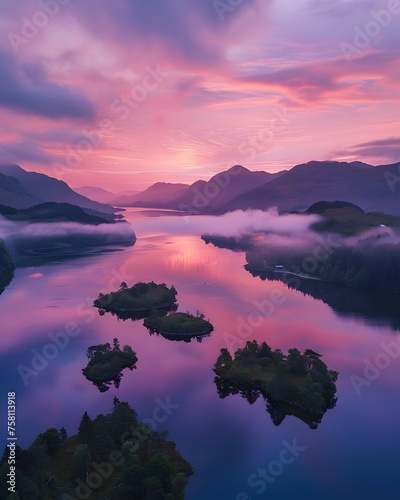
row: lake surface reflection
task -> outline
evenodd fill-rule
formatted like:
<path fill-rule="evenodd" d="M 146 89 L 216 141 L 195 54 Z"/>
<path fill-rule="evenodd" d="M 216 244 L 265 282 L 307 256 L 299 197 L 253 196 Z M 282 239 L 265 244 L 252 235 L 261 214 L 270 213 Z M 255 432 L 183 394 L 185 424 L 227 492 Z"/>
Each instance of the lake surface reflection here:
<path fill-rule="evenodd" d="M 356 305 L 354 316 L 343 309 L 340 289 L 318 291 L 325 294 L 323 300 L 314 300 L 313 291 L 289 289 L 280 281 L 263 281 L 245 271 L 245 254 L 207 245 L 199 238 L 211 218 L 179 216 L 158 217 L 156 212 L 144 213 L 133 209 L 126 213 L 138 237 L 135 246 L 124 250 L 17 269 L 14 280 L 0 297 L 1 343 L 1 361 L 4 399 L 6 391 L 15 391 L 17 395 L 19 444 L 27 447 L 41 430 L 64 426 L 70 434 L 74 433 L 85 410 L 92 416 L 110 411 L 114 396 L 130 403 L 142 419 L 151 418 L 160 401 L 168 407 L 168 419 L 158 424 L 157 430 L 166 430 L 195 471 L 187 490 L 188 500 L 266 498 L 283 500 L 291 498 L 324 499 L 398 499 L 400 483 L 398 471 L 400 402 L 399 360 L 384 356 L 389 344 L 399 345 L 396 321 L 374 321 Z M 234 350 L 253 338 L 285 352 L 294 346 L 303 352 L 307 347 L 321 354 L 328 367 L 339 372 L 336 407 L 328 412 L 317 429 L 311 429 L 299 419 L 289 414 L 277 428 L 270 417 L 261 398 L 252 405 L 238 394 L 221 400 L 215 387 L 213 367 L 222 347 Z M 173 342 L 160 336 L 150 334 L 141 321 L 123 321 L 110 314 L 101 316 L 91 304 L 100 292 L 106 293 L 117 288 L 123 282 L 152 281 L 176 286 L 180 311 L 203 312 L 215 327 L 213 333 L 199 342 Z M 121 345 L 129 344 L 138 355 L 137 370 L 125 371 L 120 387 L 102 393 L 85 379 L 81 370 L 87 364 L 86 351 L 89 346 L 112 341 L 117 336 Z M 283 449 L 295 443 L 301 450 L 290 464 L 276 465 Z M 366 362 L 381 365 L 360 384 Z M 20 365 L 32 368 L 32 357 L 46 353 L 44 362 L 37 361 L 32 372 L 25 372 Z M 64 337 L 60 332 L 68 333 L 66 346 L 50 349 L 47 344 L 57 345 L 56 339 Z M 1 421 L 6 422 L 3 403 Z M 328 306 L 334 303 L 340 315 Z M 261 478 L 264 468 L 269 480 Z"/>

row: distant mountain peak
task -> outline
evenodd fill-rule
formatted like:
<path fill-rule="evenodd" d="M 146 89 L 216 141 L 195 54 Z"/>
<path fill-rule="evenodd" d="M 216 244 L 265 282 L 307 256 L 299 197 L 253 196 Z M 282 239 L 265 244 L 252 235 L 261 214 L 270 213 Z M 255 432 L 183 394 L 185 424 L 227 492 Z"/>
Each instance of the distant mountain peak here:
<path fill-rule="evenodd" d="M 240 165 L 235 165 L 226 171 L 229 173 L 235 173 L 236 175 L 239 173 L 248 173 L 251 171 L 246 168 Z"/>

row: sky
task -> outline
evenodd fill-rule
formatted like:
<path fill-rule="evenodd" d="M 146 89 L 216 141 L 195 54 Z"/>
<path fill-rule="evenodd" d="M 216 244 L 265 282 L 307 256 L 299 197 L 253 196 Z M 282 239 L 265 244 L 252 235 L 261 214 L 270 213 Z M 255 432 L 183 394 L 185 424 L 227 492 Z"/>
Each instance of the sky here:
<path fill-rule="evenodd" d="M 252 170 L 280 171 L 311 160 L 362 161 L 376 165 L 400 161 L 400 88 L 399 84 L 400 29 L 400 0 L 112 0 L 66 0 L 16 1 L 0 0 L 0 111 L 3 125 L 0 140 L 0 162 L 16 162 L 26 169 L 45 173 L 68 182 L 72 186 L 98 186 L 114 192 L 143 189 L 156 181 L 193 183 L 239 163 Z"/>

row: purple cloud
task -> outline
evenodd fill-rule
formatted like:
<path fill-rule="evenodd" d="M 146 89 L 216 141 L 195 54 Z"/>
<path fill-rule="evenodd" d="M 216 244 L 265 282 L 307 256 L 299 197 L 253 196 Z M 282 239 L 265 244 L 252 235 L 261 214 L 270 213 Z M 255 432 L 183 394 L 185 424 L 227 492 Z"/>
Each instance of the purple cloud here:
<path fill-rule="evenodd" d="M 10 52 L 0 51 L 0 106 L 17 112 L 55 119 L 61 118 L 90 119 L 94 117 L 95 111 L 94 106 L 82 92 L 71 87 L 48 80 L 44 68 L 39 64 L 30 64 L 18 63 Z"/>
<path fill-rule="evenodd" d="M 35 162 L 40 164 L 49 165 L 55 158 L 46 152 L 35 142 L 26 140 L 10 143 L 0 143 L 0 157 L 2 161 L 17 163 L 25 162 Z"/>

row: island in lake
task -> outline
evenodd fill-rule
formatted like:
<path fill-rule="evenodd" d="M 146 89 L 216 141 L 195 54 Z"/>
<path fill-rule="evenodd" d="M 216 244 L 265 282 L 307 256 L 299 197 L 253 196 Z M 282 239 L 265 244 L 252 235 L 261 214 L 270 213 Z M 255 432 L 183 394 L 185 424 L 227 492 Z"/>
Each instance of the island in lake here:
<path fill-rule="evenodd" d="M 117 389 L 122 378 L 122 371 L 126 368 L 133 370 L 138 359 L 135 353 L 130 346 L 125 345 L 121 351 L 118 339 L 114 337 L 112 349 L 109 343 L 102 344 L 89 347 L 87 351 L 87 356 L 89 360 L 87 367 L 81 370 L 85 377 L 96 385 L 101 392 L 106 392 L 113 381 Z"/>
<path fill-rule="evenodd" d="M 138 319 L 148 316 L 154 310 L 162 309 L 167 310 L 171 309 L 176 303 L 176 298 L 177 292 L 173 285 L 169 289 L 165 283 L 157 284 L 153 282 L 147 283 L 140 282 L 129 288 L 125 282 L 122 282 L 119 290 L 108 294 L 99 294 L 93 305 L 100 309 L 101 313 L 107 312 L 122 313 L 122 318 L 129 317 L 133 319 Z"/>
<path fill-rule="evenodd" d="M 196 338 L 199 342 L 205 336 L 209 336 L 214 329 L 212 324 L 208 321 L 204 319 L 204 314 L 198 312 L 196 316 L 189 313 L 176 312 L 168 315 L 164 315 L 158 311 L 154 311 L 151 315 L 144 320 L 144 326 L 149 329 L 150 333 L 156 333 L 160 334 L 166 338 L 173 340 L 182 340 L 189 342 L 192 338 Z"/>
<path fill-rule="evenodd" d="M 77 433 L 69 438 L 66 428 L 51 428 L 40 434 L 26 450 L 15 445 L 16 482 L 15 493 L 10 494 L 7 483 L 10 467 L 5 457 L 9 455 L 9 450 L 4 452 L 0 465 L 0 497 L 13 499 L 88 498 L 107 498 L 111 500 L 118 500 L 132 498 L 139 500 L 153 499 L 184 500 L 188 476 L 194 475 L 192 467 L 176 449 L 176 444 L 166 439 L 166 433 L 157 432 L 145 423 L 138 421 L 137 414 L 127 402 L 122 402 L 114 398 L 112 411 L 105 415 L 101 414 L 93 419 L 84 411 Z"/>
<path fill-rule="evenodd" d="M 215 381 L 219 396 L 224 398 L 231 394 L 240 394 L 253 404 L 261 394 L 267 402 L 267 409 L 276 425 L 280 424 L 287 415 L 294 415 L 309 424 L 311 428 L 316 428 L 321 421 L 323 416 L 328 409 L 334 408 L 337 400 L 335 396 L 338 372 L 328 369 L 327 365 L 320 359 L 321 355 L 308 348 L 303 354 L 297 349 L 289 349 L 287 356 L 279 349 L 272 350 L 270 346 L 264 341 L 260 346 L 255 340 L 246 342 L 245 347 L 236 351 L 233 358 L 227 349 L 222 348 L 214 368 L 216 375 Z"/>

